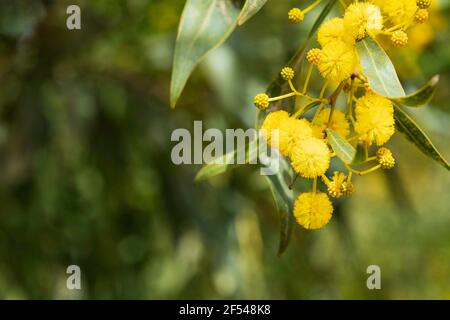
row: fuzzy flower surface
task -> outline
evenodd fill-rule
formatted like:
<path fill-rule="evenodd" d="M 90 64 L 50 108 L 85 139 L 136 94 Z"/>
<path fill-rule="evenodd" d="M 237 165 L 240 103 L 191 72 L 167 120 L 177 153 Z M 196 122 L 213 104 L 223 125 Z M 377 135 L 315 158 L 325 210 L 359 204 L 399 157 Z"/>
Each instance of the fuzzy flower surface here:
<path fill-rule="evenodd" d="M 334 110 L 332 120 L 329 127 L 336 132 L 345 139 L 350 133 L 350 127 L 349 123 L 346 118 L 344 113 L 339 110 Z M 328 122 L 330 114 L 330 108 L 322 110 L 314 121 L 313 128 L 313 133 L 316 138 L 325 139 L 325 131 L 328 127 Z"/>
<path fill-rule="evenodd" d="M 355 42 L 354 39 L 348 31 L 346 31 L 344 24 L 344 20 L 341 18 L 333 18 L 323 23 L 318 32 L 317 37 L 318 41 L 322 47 L 325 46 L 331 42 L 338 40 L 342 41 L 352 46 Z"/>
<path fill-rule="evenodd" d="M 416 12 L 417 8 L 416 1 L 414 0 L 375 0 L 371 1 L 376 5 L 379 6 L 382 12 L 387 18 L 391 23 L 395 25 L 403 23 L 408 23 L 414 16 Z"/>
<path fill-rule="evenodd" d="M 340 82 L 350 77 L 354 70 L 357 58 L 354 47 L 351 46 L 340 40 L 329 42 L 321 51 L 321 56 L 317 65 L 320 72 L 323 77 L 332 81 Z"/>
<path fill-rule="evenodd" d="M 370 92 L 357 101 L 355 109 L 356 119 L 355 130 L 360 136 L 361 140 L 366 141 L 369 145 L 374 142 L 379 146 L 384 144 L 391 138 L 395 131 L 394 122 L 395 124 L 393 113 L 393 106 L 391 101 L 374 93 Z"/>
<path fill-rule="evenodd" d="M 350 5 L 346 10 L 344 16 L 344 25 L 347 30 L 353 35 L 354 39 L 358 40 L 362 39 L 368 35 L 372 37 L 376 36 L 383 28 L 383 19 L 380 8 L 373 4 L 366 2 L 358 2 Z"/>
<path fill-rule="evenodd" d="M 282 155 L 289 157 L 296 143 L 304 139 L 311 138 L 313 134 L 312 129 L 309 123 L 306 119 L 297 119 L 290 117 L 286 111 L 277 111 L 269 114 L 266 118 L 261 128 L 262 129 L 266 130 L 266 140 L 270 145 L 278 148 Z"/>
<path fill-rule="evenodd" d="M 302 226 L 307 229 L 319 229 L 326 225 L 330 220 L 332 216 L 333 208 L 331 203 L 327 195 L 323 193 L 319 192 L 309 192 L 300 194 L 296 200 L 294 206 L 294 215 L 298 224 Z"/>
<path fill-rule="evenodd" d="M 314 178 L 325 174 L 330 164 L 330 152 L 325 142 L 312 136 L 311 138 L 303 139 L 297 142 L 292 149 L 291 154 L 291 162 L 294 169 L 298 174 L 305 178 Z"/>

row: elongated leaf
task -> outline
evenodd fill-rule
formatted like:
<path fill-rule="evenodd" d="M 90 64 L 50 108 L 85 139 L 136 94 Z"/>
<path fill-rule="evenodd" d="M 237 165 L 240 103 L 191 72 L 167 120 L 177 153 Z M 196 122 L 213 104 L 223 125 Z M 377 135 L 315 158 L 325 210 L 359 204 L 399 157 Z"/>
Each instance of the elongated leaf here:
<path fill-rule="evenodd" d="M 241 26 L 257 13 L 266 3 L 269 0 L 247 0 L 245 3 L 243 8 L 238 18 L 238 25 Z"/>
<path fill-rule="evenodd" d="M 171 107 L 175 107 L 177 101 L 182 92 L 191 73 L 197 65 L 209 51 L 223 43 L 235 28 L 237 24 L 237 20 L 240 10 L 235 1 L 229 0 L 187 0 L 182 15 L 179 26 L 176 42 L 171 83 L 170 98 Z"/>
<path fill-rule="evenodd" d="M 195 181 L 200 182 L 207 179 L 224 173 L 234 165 L 228 164 L 226 160 L 230 158 L 234 159 L 236 151 L 234 150 L 222 156 L 217 158 L 214 162 L 204 165 L 195 176 Z"/>
<path fill-rule="evenodd" d="M 352 161 L 352 164 L 357 164 L 364 163 L 367 159 L 367 147 L 365 143 L 361 142 L 357 144 L 355 155 Z"/>
<path fill-rule="evenodd" d="M 450 170 L 450 167 L 448 163 L 437 149 L 429 138 L 425 133 L 415 122 L 412 118 L 408 115 L 396 104 L 394 107 L 394 114 L 396 122 L 396 125 L 399 131 L 405 134 L 408 139 L 413 143 L 427 156 L 433 159 L 439 163 L 443 166 L 448 170 Z"/>
<path fill-rule="evenodd" d="M 399 98 L 393 100 L 402 105 L 412 107 L 417 107 L 425 105 L 430 102 L 432 98 L 437 85 L 439 81 L 439 75 L 436 75 L 423 87 L 417 91 L 412 94 Z"/>
<path fill-rule="evenodd" d="M 280 155 L 279 170 L 276 175 L 265 176 L 268 182 L 279 214 L 280 222 L 280 238 L 279 242 L 278 255 L 281 255 L 286 249 L 290 241 L 293 224 L 293 207 L 294 195 L 293 190 L 288 189 L 293 177 L 293 171 L 286 159 Z"/>
<path fill-rule="evenodd" d="M 354 147 L 340 136 L 338 133 L 331 129 L 327 129 L 327 135 L 328 141 L 339 159 L 348 164 L 352 163 L 352 162 L 355 157 L 356 151 Z"/>
<path fill-rule="evenodd" d="M 368 37 L 356 44 L 356 46 L 360 59 L 361 66 L 365 76 L 367 77 L 370 87 L 379 94 L 385 97 L 396 98 L 405 96 L 404 90 L 400 82 L 394 67 L 388 56 L 378 43 L 373 38 Z"/>
<path fill-rule="evenodd" d="M 205 165 L 200 169 L 195 178 L 195 182 L 200 182 L 212 177 L 219 175 L 224 173 L 230 169 L 237 167 L 235 156 L 238 154 L 245 152 L 245 164 L 254 163 L 258 156 L 258 152 L 259 136 L 258 139 L 251 140 L 249 144 L 243 146 L 239 149 L 234 150 L 219 157 L 218 157 L 212 162 Z"/>

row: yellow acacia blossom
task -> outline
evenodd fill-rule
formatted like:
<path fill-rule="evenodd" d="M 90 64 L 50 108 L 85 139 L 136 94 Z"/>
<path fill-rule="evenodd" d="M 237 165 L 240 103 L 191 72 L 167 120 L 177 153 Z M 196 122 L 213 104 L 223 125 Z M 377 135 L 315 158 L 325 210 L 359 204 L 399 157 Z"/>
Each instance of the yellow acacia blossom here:
<path fill-rule="evenodd" d="M 298 174 L 305 178 L 314 178 L 325 174 L 330 164 L 330 152 L 325 142 L 312 136 L 311 138 L 303 139 L 296 142 L 292 149 L 291 156 L 291 162 L 294 169 Z"/>
<path fill-rule="evenodd" d="M 376 5 L 380 7 L 383 13 L 392 24 L 396 25 L 408 23 L 412 20 L 415 14 L 417 9 L 416 0 L 373 0 L 372 2 Z"/>
<path fill-rule="evenodd" d="M 347 43 L 347 44 L 352 45 L 355 43 L 354 39 L 349 32 L 345 29 L 344 22 L 343 18 L 332 18 L 324 23 L 319 29 L 317 37 L 318 41 L 322 47 L 333 41 L 340 40 Z"/>
<path fill-rule="evenodd" d="M 333 208 L 331 203 L 327 195 L 323 193 L 319 192 L 309 192 L 300 194 L 296 200 L 294 206 L 294 215 L 298 223 L 302 226 L 307 229 L 319 229 L 326 225 L 330 220 L 332 216 Z"/>
<path fill-rule="evenodd" d="M 350 77 L 354 70 L 357 58 L 354 47 L 351 46 L 340 40 L 329 42 L 321 51 L 320 59 L 317 65 L 320 72 L 323 77 L 332 81 L 339 82 Z"/>
<path fill-rule="evenodd" d="M 358 100 L 355 107 L 356 119 L 355 130 L 359 135 L 361 140 L 366 141 L 369 145 L 374 142 L 378 145 L 383 145 L 388 141 L 395 132 L 393 110 L 393 106 L 391 101 L 372 92 L 369 92 Z"/>
<path fill-rule="evenodd" d="M 383 169 L 390 169 L 394 167 L 395 165 L 395 159 L 392 154 L 392 153 L 388 148 L 382 147 L 377 150 L 376 155 L 377 160 Z"/>
<path fill-rule="evenodd" d="M 344 173 L 340 172 L 334 172 L 334 174 L 332 180 L 327 182 L 328 193 L 331 197 L 336 198 L 338 198 L 345 194 L 344 193 L 345 189 L 344 184 L 346 181 L 347 177 Z"/>
<path fill-rule="evenodd" d="M 322 110 L 317 116 L 314 120 L 313 127 L 313 133 L 315 137 L 321 139 L 325 138 L 325 130 L 329 127 L 330 128 L 339 134 L 344 138 L 348 136 L 350 132 L 350 126 L 346 118 L 344 113 L 339 110 L 334 110 L 333 114 L 332 119 L 328 127 L 328 121 L 330 116 L 330 108 Z"/>
<path fill-rule="evenodd" d="M 267 142 L 272 146 L 277 147 L 283 156 L 290 156 L 292 149 L 298 140 L 312 137 L 312 130 L 309 122 L 305 119 L 297 119 L 290 117 L 286 111 L 277 111 L 269 114 L 266 118 L 261 128 L 262 129 L 266 130 Z M 274 133 L 274 130 L 279 130 Z"/>
<path fill-rule="evenodd" d="M 367 2 L 358 2 L 350 5 L 346 10 L 344 16 L 344 25 L 346 29 L 351 33 L 356 40 L 360 40 L 368 35 L 374 37 L 382 30 L 383 26 L 383 20 L 380 8 L 375 5 L 371 4 Z"/>
<path fill-rule="evenodd" d="M 266 137 L 266 141 L 271 145 L 272 131 L 280 128 L 282 124 L 282 123 L 286 122 L 289 118 L 289 113 L 283 110 L 279 110 L 270 113 L 267 115 L 261 127 Z"/>

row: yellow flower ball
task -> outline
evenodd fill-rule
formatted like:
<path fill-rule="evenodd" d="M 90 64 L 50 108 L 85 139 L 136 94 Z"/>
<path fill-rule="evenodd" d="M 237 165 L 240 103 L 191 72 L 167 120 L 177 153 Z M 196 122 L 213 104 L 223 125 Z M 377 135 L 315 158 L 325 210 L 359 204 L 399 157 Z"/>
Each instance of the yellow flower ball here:
<path fill-rule="evenodd" d="M 281 154 L 287 157 L 290 157 L 293 149 L 297 142 L 302 140 L 308 138 L 312 137 L 312 131 L 311 127 L 309 123 L 306 119 L 297 119 L 290 117 L 286 121 L 282 123 L 279 129 L 279 133 L 278 148 L 280 150 Z"/>
<path fill-rule="evenodd" d="M 421 9 L 427 9 L 431 4 L 431 0 L 417 0 L 416 3 L 417 6 Z"/>
<path fill-rule="evenodd" d="M 271 145 L 272 132 L 273 130 L 277 130 L 278 129 L 289 119 L 289 113 L 283 110 L 279 110 L 270 113 L 267 115 L 261 127 L 261 131 L 262 129 L 264 134 L 269 145 L 270 143 Z"/>
<path fill-rule="evenodd" d="M 320 72 L 323 77 L 332 81 L 340 82 L 350 77 L 355 68 L 357 58 L 354 47 L 350 46 L 344 42 L 339 40 L 328 43 L 321 51 L 321 55 L 320 60 L 317 66 Z"/>
<path fill-rule="evenodd" d="M 332 180 L 327 184 L 328 192 L 329 195 L 334 198 L 338 198 L 344 195 L 344 183 L 347 178 L 347 177 L 344 173 L 340 172 L 334 172 L 334 174 Z"/>
<path fill-rule="evenodd" d="M 258 109 L 262 110 L 266 109 L 269 105 L 269 97 L 268 95 L 264 93 L 259 93 L 261 94 L 257 94 L 254 98 L 254 104 Z"/>
<path fill-rule="evenodd" d="M 304 13 L 298 8 L 292 8 L 288 13 L 288 19 L 293 23 L 298 23 L 303 21 L 304 17 Z"/>
<path fill-rule="evenodd" d="M 292 149 L 297 142 L 298 141 L 303 139 L 312 137 L 312 130 L 309 122 L 305 119 L 297 119 L 290 117 L 286 111 L 277 111 L 269 114 L 264 121 L 261 129 L 266 131 L 263 133 L 265 134 L 267 143 L 273 147 L 278 148 L 282 155 L 289 157 Z"/>
<path fill-rule="evenodd" d="M 330 220 L 332 216 L 333 207 L 327 195 L 323 193 L 318 192 L 301 193 L 297 198 L 294 205 L 294 215 L 298 224 L 307 229 L 319 229 L 326 225 Z"/>
<path fill-rule="evenodd" d="M 350 132 L 350 127 L 349 123 L 346 118 L 344 113 L 339 110 L 334 110 L 332 120 L 330 124 L 330 128 L 340 134 L 344 139 L 348 136 Z M 323 139 L 325 138 L 325 130 L 327 129 L 328 121 L 330 114 L 331 109 L 327 108 L 322 110 L 317 116 L 318 117 L 314 120 L 313 129 L 313 133 L 316 138 Z"/>
<path fill-rule="evenodd" d="M 344 25 L 347 30 L 353 35 L 354 39 L 358 40 L 362 39 L 368 35 L 374 37 L 382 30 L 383 26 L 383 20 L 380 8 L 374 5 L 367 2 L 358 2 L 350 5 L 346 10 L 344 16 Z"/>
<path fill-rule="evenodd" d="M 392 154 L 392 152 L 387 148 L 383 147 L 378 149 L 376 155 L 377 161 L 381 166 L 384 169 L 392 169 L 395 165 L 395 159 Z"/>
<path fill-rule="evenodd" d="M 405 32 L 401 30 L 396 30 L 398 31 L 393 32 L 391 36 L 391 41 L 396 47 L 400 47 L 405 46 L 408 42 L 408 36 Z"/>
<path fill-rule="evenodd" d="M 371 0 L 374 4 L 380 7 L 383 13 L 387 18 L 392 25 L 396 25 L 404 23 L 409 23 L 413 18 L 417 8 L 415 1 L 411 0 Z"/>
<path fill-rule="evenodd" d="M 374 93 L 370 92 L 357 101 L 355 109 L 356 119 L 355 130 L 359 135 L 361 140 L 365 141 L 370 144 L 374 142 L 378 145 L 383 145 L 391 138 L 395 131 L 394 123 L 395 124 L 393 113 L 393 106 L 391 101 Z"/>
<path fill-rule="evenodd" d="M 296 142 L 291 151 L 291 164 L 295 171 L 304 178 L 314 178 L 325 174 L 330 164 L 330 152 L 326 143 L 322 140 L 312 137 L 311 138 L 303 139 Z"/>
<path fill-rule="evenodd" d="M 344 20 L 341 18 L 334 18 L 327 21 L 319 28 L 317 37 L 318 41 L 322 47 L 333 41 L 340 40 L 345 42 L 350 45 L 352 45 L 355 43 L 354 39 L 349 32 L 345 29 L 344 24 Z"/>
<path fill-rule="evenodd" d="M 414 20 L 418 23 L 423 23 L 427 21 L 428 21 L 429 17 L 429 13 L 427 9 L 419 9 L 415 15 Z"/>
<path fill-rule="evenodd" d="M 288 81 L 293 79 L 295 75 L 295 73 L 293 69 L 289 67 L 285 67 L 281 70 L 280 74 L 283 79 L 284 80 Z"/>
<path fill-rule="evenodd" d="M 309 50 L 306 57 L 308 62 L 315 65 L 319 63 L 321 58 L 321 53 L 322 53 L 321 49 L 316 48 L 312 48 L 314 49 Z"/>

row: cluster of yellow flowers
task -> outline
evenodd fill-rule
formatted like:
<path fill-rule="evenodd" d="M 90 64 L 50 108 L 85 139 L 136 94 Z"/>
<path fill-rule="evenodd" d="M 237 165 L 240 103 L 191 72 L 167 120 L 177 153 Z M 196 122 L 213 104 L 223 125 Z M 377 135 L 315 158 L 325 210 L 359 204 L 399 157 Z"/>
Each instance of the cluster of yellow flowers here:
<path fill-rule="evenodd" d="M 328 223 L 332 216 L 333 208 L 329 197 L 336 198 L 353 195 L 354 191 L 352 180 L 353 174 L 364 175 L 379 169 L 392 169 L 396 163 L 391 151 L 384 146 L 395 133 L 394 109 L 392 102 L 374 92 L 370 87 L 361 69 L 356 44 L 366 37 L 389 37 L 395 46 L 405 46 L 408 41 L 407 31 L 412 25 L 425 22 L 428 18 L 428 7 L 432 4 L 430 0 L 374 0 L 370 1 L 356 1 L 348 6 L 341 0 L 345 11 L 343 17 L 336 17 L 324 22 L 318 30 L 317 38 L 320 48 L 313 48 L 305 56 L 310 65 L 301 90 L 293 86 L 294 70 L 288 67 L 283 68 L 280 73 L 282 78 L 289 83 L 292 92 L 276 97 L 270 97 L 263 92 L 255 96 L 253 104 L 261 110 L 270 110 L 261 127 L 265 133 L 267 143 L 278 148 L 283 156 L 287 157 L 298 176 L 312 180 L 312 191 L 300 194 L 294 203 L 294 216 L 300 225 L 308 229 L 319 229 Z M 343 166 L 347 172 L 334 172 L 330 178 L 326 176 L 332 159 L 338 157 L 332 150 L 327 134 L 327 129 L 331 129 L 350 144 L 362 146 L 366 155 L 363 164 L 370 166 L 361 171 L 342 161 Z M 271 103 L 295 96 L 305 102 L 292 116 L 287 111 L 267 109 Z M 308 93 L 308 89 L 314 65 L 324 79 L 319 97 L 314 97 Z M 294 8 L 289 11 L 288 17 L 291 22 L 297 23 L 302 21 L 306 13 L 314 8 L 321 1 L 318 0 L 305 9 Z M 346 94 L 345 105 L 340 109 L 336 102 L 341 93 Z M 327 188 L 327 194 L 317 190 L 320 179 Z M 318 106 L 313 115 L 306 116 L 309 106 Z M 330 98 L 325 97 L 326 90 L 331 87 L 335 88 Z M 376 149 L 373 156 L 368 155 L 372 149 Z"/>

